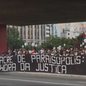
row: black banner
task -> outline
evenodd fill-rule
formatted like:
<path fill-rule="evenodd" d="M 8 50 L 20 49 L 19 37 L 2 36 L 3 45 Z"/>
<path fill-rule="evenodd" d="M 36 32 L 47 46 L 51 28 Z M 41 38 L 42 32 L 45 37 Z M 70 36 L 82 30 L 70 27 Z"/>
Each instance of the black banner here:
<path fill-rule="evenodd" d="M 67 55 L 46 55 L 48 54 L 44 55 L 37 54 L 35 55 L 31 55 L 27 56 L 23 55 L 5 56 L 0 56 L 0 71 L 20 71 L 24 72 L 22 71 L 33 72 L 47 72 L 51 73 L 64 74 L 86 74 L 86 60 L 85 55 L 72 55 L 74 54 L 69 55 L 65 54 Z"/>

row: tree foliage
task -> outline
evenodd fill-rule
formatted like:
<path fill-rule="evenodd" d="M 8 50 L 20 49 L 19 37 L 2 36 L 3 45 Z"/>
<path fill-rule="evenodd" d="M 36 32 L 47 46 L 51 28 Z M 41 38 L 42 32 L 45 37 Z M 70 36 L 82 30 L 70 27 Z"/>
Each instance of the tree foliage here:
<path fill-rule="evenodd" d="M 51 37 L 49 38 L 48 39 L 45 43 L 42 44 L 43 49 L 44 48 L 48 48 L 52 49 L 50 48 L 61 46 L 67 48 L 74 47 L 76 43 L 76 40 L 78 40 L 73 38 L 71 39 L 64 38 L 56 37 Z M 65 47 L 64 45 L 65 43 Z"/>
<path fill-rule="evenodd" d="M 17 49 L 21 48 L 21 47 L 23 44 L 24 43 L 22 39 L 20 37 L 19 39 L 19 34 L 17 29 L 13 28 L 8 28 L 8 47 L 12 49 Z"/>

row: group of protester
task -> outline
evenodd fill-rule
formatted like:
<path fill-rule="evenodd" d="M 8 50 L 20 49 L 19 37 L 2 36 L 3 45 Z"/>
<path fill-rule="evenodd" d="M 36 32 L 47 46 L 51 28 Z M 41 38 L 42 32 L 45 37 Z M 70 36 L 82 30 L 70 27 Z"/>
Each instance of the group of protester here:
<path fill-rule="evenodd" d="M 55 54 L 60 55 L 67 55 L 65 54 L 69 55 L 67 54 L 71 55 L 69 54 L 73 55 L 71 54 L 76 55 L 85 55 L 86 53 L 86 48 L 63 48 L 59 49 L 55 47 L 52 49 L 46 49 L 42 48 L 39 50 L 37 52 L 35 48 L 34 48 L 31 50 L 27 50 L 23 48 L 24 49 L 16 49 L 12 51 L 10 48 L 8 51 L 8 55 L 30 55 L 35 54 L 33 55 L 38 54 L 42 54 L 55 55 Z"/>
<path fill-rule="evenodd" d="M 54 70 L 53 73 L 54 71 L 55 73 L 55 69 L 53 69 L 54 68 L 60 69 L 57 72 L 59 72 L 63 70 L 64 70 L 64 66 L 65 68 L 65 73 L 66 73 L 68 69 L 68 73 L 76 73 L 77 70 L 80 74 L 82 74 L 82 70 L 80 73 L 79 71 L 81 67 L 83 71 L 84 67 L 84 66 L 82 67 L 81 63 L 86 63 L 86 58 L 82 58 L 86 56 L 86 48 L 81 47 L 79 48 L 65 48 L 53 47 L 53 49 L 46 49 L 42 48 L 39 50 L 37 51 L 34 47 L 32 50 L 28 50 L 23 48 L 19 49 L 14 49 L 13 51 L 10 49 L 9 48 L 7 54 L 6 52 L 7 58 L 6 56 L 4 57 L 5 61 L 6 62 L 2 65 L 5 65 L 7 67 L 14 65 L 16 67 L 14 68 L 18 70 L 16 71 L 22 71 L 20 70 L 26 71 L 28 70 L 22 70 L 26 68 L 23 68 L 21 70 L 20 64 L 24 66 L 22 67 L 25 67 L 25 65 L 27 66 L 28 64 L 28 69 L 30 65 L 31 67 L 30 66 L 31 70 L 29 71 L 36 71 L 36 68 L 38 68 L 39 71 L 44 70 L 45 72 L 46 68 L 50 69 L 46 71 L 48 72 Z M 54 67 L 52 69 L 52 70 L 51 69 L 51 65 L 52 66 Z M 43 69 L 39 69 L 40 68 L 45 68 Z M 1 60 L 3 59 L 1 56 Z M 79 65 L 79 66 L 77 65 L 78 63 Z M 19 62 L 22 61 L 24 62 Z M 4 66 L 3 68 L 5 68 Z M 78 70 L 77 68 L 78 66 Z M 63 73 L 62 71 L 61 73 Z M 39 56 L 41 57 L 38 57 Z M 71 69 L 73 70 L 70 70 Z"/>

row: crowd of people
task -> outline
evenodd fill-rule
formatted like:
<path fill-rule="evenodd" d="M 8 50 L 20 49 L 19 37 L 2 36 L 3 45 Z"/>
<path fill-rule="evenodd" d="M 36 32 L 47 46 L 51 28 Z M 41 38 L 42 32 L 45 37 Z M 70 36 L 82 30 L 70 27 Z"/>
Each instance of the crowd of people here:
<path fill-rule="evenodd" d="M 52 49 L 46 49 L 42 48 L 39 50 L 38 51 L 34 48 L 31 50 L 27 50 L 23 48 L 24 49 L 14 49 L 13 52 L 10 48 L 7 53 L 9 55 L 30 55 L 35 54 L 33 55 L 38 54 L 42 54 L 55 55 L 55 54 L 62 55 L 67 55 L 65 54 L 70 55 L 70 54 L 73 55 L 85 55 L 86 53 L 86 48 L 60 48 L 60 49 L 55 47 Z"/>
<path fill-rule="evenodd" d="M 19 67 L 19 63 L 22 64 L 31 64 L 31 69 L 32 67 L 31 71 L 35 71 L 35 68 L 39 66 L 38 63 L 40 64 L 40 69 L 41 67 L 42 69 L 41 65 L 42 66 L 40 63 L 44 64 L 43 65 L 43 68 L 49 67 L 53 65 L 53 67 L 59 67 L 59 72 L 60 70 L 60 68 L 64 70 L 63 68 L 64 66 L 67 71 L 66 67 L 66 65 L 68 69 L 68 67 L 69 67 L 68 72 L 71 73 L 70 67 L 71 68 L 75 70 L 73 71 L 78 70 L 79 70 L 79 68 L 77 69 L 78 66 L 76 65 L 79 64 L 81 65 L 80 67 L 82 67 L 82 64 L 81 66 L 82 61 L 84 61 L 83 63 L 86 63 L 86 58 L 84 58 L 82 57 L 85 57 L 86 55 L 86 48 L 81 47 L 79 48 L 68 48 L 54 47 L 51 49 L 47 49 L 41 48 L 40 50 L 36 50 L 34 47 L 32 50 L 28 50 L 24 48 L 18 49 L 14 49 L 13 51 L 10 49 L 9 48 L 7 54 L 6 52 L 7 58 L 5 55 L 4 57 L 5 61 L 4 65 L 6 62 L 8 68 L 8 64 L 9 66 L 11 62 L 11 66 L 13 64 L 17 65 L 15 69 L 17 68 L 18 71 L 22 71 L 21 70 Z M 81 58 L 76 58 L 79 56 Z M 46 63 L 48 63 L 47 67 L 46 64 Z M 1 60 L 3 59 L 1 56 Z M 24 62 L 21 61 L 25 60 L 24 61 Z M 39 56 L 41 57 L 36 57 Z M 82 58 L 84 59 L 82 60 Z M 49 70 L 51 70 L 50 68 Z M 74 71 L 73 73 L 75 73 Z M 33 56 L 35 57 L 32 57 Z M 42 57 L 43 56 L 45 57 Z M 22 58 L 24 59 L 21 59 Z M 70 65 L 68 66 L 67 65 Z M 73 65 L 75 66 L 72 66 Z"/>

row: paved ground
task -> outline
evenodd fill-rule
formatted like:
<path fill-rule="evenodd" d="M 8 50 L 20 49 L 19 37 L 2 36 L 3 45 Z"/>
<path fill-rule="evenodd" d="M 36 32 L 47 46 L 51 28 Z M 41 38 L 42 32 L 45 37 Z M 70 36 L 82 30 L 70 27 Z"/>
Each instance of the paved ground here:
<path fill-rule="evenodd" d="M 38 73 L 32 72 L 26 73 L 28 72 L 24 73 L 26 72 L 0 72 L 0 86 L 86 86 L 86 76 L 71 75 L 62 75 L 58 74 L 46 73 Z"/>

